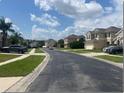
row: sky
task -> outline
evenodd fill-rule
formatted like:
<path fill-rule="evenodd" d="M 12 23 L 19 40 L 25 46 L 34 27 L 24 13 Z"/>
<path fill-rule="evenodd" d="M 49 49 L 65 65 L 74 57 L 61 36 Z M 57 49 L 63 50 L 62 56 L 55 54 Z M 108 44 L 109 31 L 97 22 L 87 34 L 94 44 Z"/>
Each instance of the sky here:
<path fill-rule="evenodd" d="M 24 38 L 29 39 L 41 40 L 54 39 L 58 40 L 72 34 L 81 35 L 85 35 L 86 31 L 91 31 L 96 28 L 106 28 L 110 26 L 122 27 L 123 21 L 123 0 L 0 0 L 0 16 L 4 16 L 6 19 L 6 21 L 9 21 L 13 23 L 13 28 L 17 31 L 21 32 L 24 37 Z"/>

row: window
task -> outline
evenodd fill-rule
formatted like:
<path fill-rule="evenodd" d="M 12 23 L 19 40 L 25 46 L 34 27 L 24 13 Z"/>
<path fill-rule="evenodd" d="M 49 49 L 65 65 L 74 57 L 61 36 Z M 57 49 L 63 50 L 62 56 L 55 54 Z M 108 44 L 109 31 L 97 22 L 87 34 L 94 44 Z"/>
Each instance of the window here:
<path fill-rule="evenodd" d="M 110 37 L 110 31 L 108 34 L 108 37 Z"/>

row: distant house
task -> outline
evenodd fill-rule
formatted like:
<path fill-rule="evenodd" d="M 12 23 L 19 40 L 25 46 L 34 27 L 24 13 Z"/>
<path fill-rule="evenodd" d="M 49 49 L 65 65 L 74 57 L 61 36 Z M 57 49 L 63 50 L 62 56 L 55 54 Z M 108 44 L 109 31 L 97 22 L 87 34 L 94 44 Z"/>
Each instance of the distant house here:
<path fill-rule="evenodd" d="M 38 47 L 37 44 L 38 46 L 38 42 L 34 41 L 33 40 L 30 44 L 31 49 L 32 48 L 34 48 Z"/>
<path fill-rule="evenodd" d="M 72 35 L 67 36 L 69 37 L 64 38 L 64 48 L 69 48 L 70 47 L 69 44 L 70 43 L 75 41 L 79 41 L 80 37 L 76 35 L 72 34 Z"/>
<path fill-rule="evenodd" d="M 112 26 L 106 29 L 102 28 L 97 28 L 93 30 L 95 31 L 90 31 L 86 33 L 86 36 L 85 49 L 101 49 L 106 46 L 114 44 L 114 40 L 115 34 L 121 29 L 119 28 Z"/>
<path fill-rule="evenodd" d="M 122 28 L 120 31 L 115 34 L 114 43 L 114 44 L 119 45 L 123 45 L 123 41 L 124 37 L 123 36 L 123 32 L 124 30 Z"/>
<path fill-rule="evenodd" d="M 57 42 L 53 39 L 50 39 L 45 41 L 45 46 L 48 47 L 56 47 Z"/>

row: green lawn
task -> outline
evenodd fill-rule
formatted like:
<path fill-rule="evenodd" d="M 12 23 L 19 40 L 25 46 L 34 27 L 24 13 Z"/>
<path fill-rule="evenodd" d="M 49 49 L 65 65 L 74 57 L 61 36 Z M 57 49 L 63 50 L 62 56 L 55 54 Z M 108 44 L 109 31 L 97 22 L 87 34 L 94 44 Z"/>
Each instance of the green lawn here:
<path fill-rule="evenodd" d="M 0 66 L 0 77 L 5 77 L 20 76 L 25 76 L 32 72 L 43 60 L 45 57 L 46 56 L 39 56 L 33 55 L 31 56 L 30 56 L 22 60 L 16 61 L 12 63 L 7 64 L 2 66 Z"/>
<path fill-rule="evenodd" d="M 95 57 L 107 60 L 119 63 L 122 63 L 123 61 L 123 57 L 118 57 L 106 55 L 102 55 L 98 56 L 95 56 Z"/>
<path fill-rule="evenodd" d="M 21 55 L 16 55 L 4 54 L 0 54 L 0 63 L 8 60 L 11 59 L 15 58 L 20 56 Z"/>
<path fill-rule="evenodd" d="M 35 53 L 44 53 L 41 48 L 36 48 Z"/>
<path fill-rule="evenodd" d="M 69 49 L 62 48 L 59 50 L 68 50 L 69 52 L 82 53 L 83 53 L 96 52 L 102 52 L 102 50 L 98 49 L 93 50 L 81 49 L 71 49 L 67 48 Z"/>

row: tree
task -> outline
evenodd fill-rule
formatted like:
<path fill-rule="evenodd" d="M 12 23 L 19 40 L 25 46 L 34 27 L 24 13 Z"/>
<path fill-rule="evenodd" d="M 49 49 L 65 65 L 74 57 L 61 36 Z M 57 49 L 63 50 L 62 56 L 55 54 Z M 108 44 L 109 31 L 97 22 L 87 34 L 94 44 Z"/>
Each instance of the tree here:
<path fill-rule="evenodd" d="M 75 49 L 81 48 L 80 47 L 80 42 L 78 41 L 74 41 L 70 43 L 69 42 L 70 48 Z"/>
<path fill-rule="evenodd" d="M 9 32 L 14 32 L 14 30 L 12 28 L 11 30 L 12 24 L 11 22 L 6 22 L 4 17 L 1 17 L 0 20 L 0 29 L 2 32 L 2 46 L 3 48 L 6 44 L 8 31 Z"/>
<path fill-rule="evenodd" d="M 79 41 L 79 48 L 84 48 L 85 39 L 84 38 L 80 38 Z"/>
<path fill-rule="evenodd" d="M 21 44 L 21 45 L 25 44 L 23 37 L 22 38 L 21 33 L 17 32 L 15 32 L 10 36 L 10 40 L 9 40 L 11 44 Z"/>
<path fill-rule="evenodd" d="M 75 49 L 84 48 L 84 44 L 85 40 L 84 38 L 80 38 L 79 41 L 75 41 L 70 43 L 69 42 L 70 48 Z"/>
<path fill-rule="evenodd" d="M 58 45 L 60 48 L 64 48 L 64 41 L 65 40 L 61 39 L 59 40 L 58 41 Z"/>

